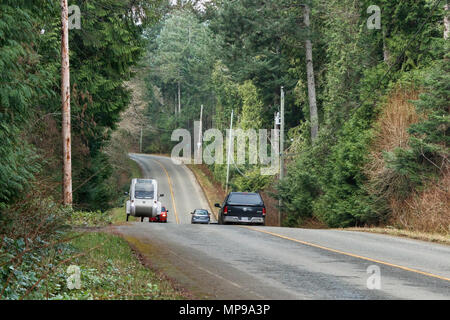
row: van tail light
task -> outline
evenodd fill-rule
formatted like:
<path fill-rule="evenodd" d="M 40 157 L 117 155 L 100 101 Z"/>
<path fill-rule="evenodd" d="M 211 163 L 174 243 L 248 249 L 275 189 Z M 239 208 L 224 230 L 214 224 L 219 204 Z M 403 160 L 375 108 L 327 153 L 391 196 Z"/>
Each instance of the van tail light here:
<path fill-rule="evenodd" d="M 266 214 L 266 209 L 267 208 L 263 207 L 262 212 L 263 216 L 267 215 Z"/>
<path fill-rule="evenodd" d="M 228 208 L 229 207 L 225 206 L 223 212 L 225 214 L 229 213 L 228 212 Z"/>

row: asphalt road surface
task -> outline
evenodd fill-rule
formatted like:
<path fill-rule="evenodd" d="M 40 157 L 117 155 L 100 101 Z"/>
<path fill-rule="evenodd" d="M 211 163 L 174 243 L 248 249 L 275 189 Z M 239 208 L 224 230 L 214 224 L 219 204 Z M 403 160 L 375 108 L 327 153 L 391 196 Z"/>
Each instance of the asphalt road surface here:
<path fill-rule="evenodd" d="M 129 156 L 142 167 L 144 175 L 144 178 L 156 179 L 158 182 L 159 193 L 165 194 L 160 200 L 162 204 L 169 210 L 168 219 L 168 223 L 181 224 L 188 224 L 191 220 L 190 212 L 196 209 L 206 209 L 211 212 L 210 208 L 201 188 L 198 184 L 194 175 L 186 166 L 173 164 L 170 158 L 161 156 L 134 154 Z"/>
<path fill-rule="evenodd" d="M 302 229 L 211 224 L 207 225 L 190 225 L 190 212 L 196 208 L 209 209 L 208 203 L 190 170 L 184 166 L 174 165 L 169 158 L 154 156 L 132 154 L 131 158 L 140 164 L 147 178 L 158 179 L 161 193 L 166 194 L 162 201 L 169 210 L 169 219 L 167 224 L 133 222 L 115 228 L 146 257 L 153 267 L 160 270 L 200 299 L 446 299 L 450 299 L 450 247 L 442 245 L 383 235 L 347 231 Z"/>

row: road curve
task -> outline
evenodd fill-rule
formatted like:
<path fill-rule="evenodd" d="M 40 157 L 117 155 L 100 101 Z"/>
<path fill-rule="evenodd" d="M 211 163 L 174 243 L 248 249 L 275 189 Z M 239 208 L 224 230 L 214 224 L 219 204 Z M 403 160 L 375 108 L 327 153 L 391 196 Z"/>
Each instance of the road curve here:
<path fill-rule="evenodd" d="M 194 175 L 185 165 L 175 165 L 170 158 L 162 156 L 138 154 L 130 154 L 130 158 L 139 164 L 142 169 L 145 178 L 152 178 L 158 181 L 159 192 L 165 195 L 161 199 L 162 205 L 166 207 L 169 211 L 168 219 L 168 223 L 183 224 L 190 223 L 191 216 L 190 213 L 195 209 L 206 209 L 211 212 L 208 202 L 205 197 L 201 188 L 198 184 Z"/>
<path fill-rule="evenodd" d="M 169 158 L 135 154 L 131 156 L 144 170 L 145 176 L 158 179 L 161 190 L 166 196 L 163 201 L 170 211 L 169 224 L 131 223 L 115 227 L 129 242 L 136 246 L 155 268 L 159 269 L 200 298 L 207 299 L 446 299 L 450 299 L 450 247 L 442 245 L 383 235 L 346 231 L 267 227 L 250 227 L 231 225 L 189 225 L 190 210 L 201 207 L 208 208 L 207 202 L 193 175 L 186 167 L 174 165 Z M 380 288 L 369 289 L 375 276 L 367 270 L 380 270 Z M 173 202 L 176 206 L 178 221 L 174 216 Z"/>

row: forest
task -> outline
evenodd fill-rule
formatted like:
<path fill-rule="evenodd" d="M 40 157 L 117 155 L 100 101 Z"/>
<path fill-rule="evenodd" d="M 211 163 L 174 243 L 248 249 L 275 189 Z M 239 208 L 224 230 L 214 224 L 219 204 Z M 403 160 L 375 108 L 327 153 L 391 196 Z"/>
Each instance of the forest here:
<path fill-rule="evenodd" d="M 162 3 L 158 1 L 110 0 L 70 2 L 77 4 L 82 14 L 81 28 L 70 30 L 70 40 L 72 149 L 73 207 L 64 206 L 62 200 L 62 173 L 61 104 L 61 9 L 59 1 L 27 0 L 0 0 L 0 9 L 0 294 L 1 298 L 18 299 L 33 293 L 35 299 L 44 297 L 44 289 L 37 294 L 33 290 L 62 262 L 73 254 L 73 249 L 66 243 L 74 236 L 68 233 L 68 223 L 88 214 L 101 220 L 106 209 L 118 206 L 123 185 L 117 183 L 129 170 L 121 165 L 121 159 L 128 156 L 124 150 L 122 157 L 108 157 L 108 150 L 114 150 L 110 143 L 112 133 L 117 127 L 121 114 L 129 105 L 131 93 L 125 84 L 133 75 L 133 68 L 145 52 L 147 43 L 142 35 L 144 30 L 158 20 L 162 11 Z M 140 16 L 131 14 L 134 6 L 140 6 Z M 60 281 L 56 272 L 52 284 Z"/>
<path fill-rule="evenodd" d="M 171 139 L 173 130 L 185 128 L 194 134 L 194 122 L 200 119 L 201 107 L 203 130 L 214 128 L 226 133 L 233 109 L 235 129 L 274 129 L 274 114 L 280 111 L 282 87 L 285 95 L 285 130 L 284 149 L 280 151 L 284 172 L 284 177 L 260 175 L 261 165 L 247 163 L 231 166 L 229 186 L 225 186 L 226 164 L 207 165 L 212 179 L 231 190 L 264 192 L 280 205 L 283 226 L 332 228 L 384 226 L 407 230 L 436 233 L 446 236 L 450 233 L 449 112 L 450 102 L 449 7 L 447 0 L 109 0 L 73 0 L 68 3 L 80 7 L 82 27 L 69 32 L 70 56 L 73 187 L 73 206 L 64 206 L 62 202 L 61 77 L 61 15 L 58 1 L 30 0 L 0 0 L 0 297 L 17 299 L 33 293 L 35 298 L 46 297 L 40 282 L 73 252 L 64 243 L 69 241 L 68 222 L 87 216 L 103 218 L 108 209 L 122 207 L 130 176 L 128 152 L 139 152 L 139 132 L 142 132 L 142 153 L 169 154 L 177 142 Z M 125 113 L 131 109 L 134 90 L 130 84 L 137 77 L 144 80 L 143 97 L 147 103 L 130 131 L 120 126 Z"/>
<path fill-rule="evenodd" d="M 390 219 L 404 227 L 412 227 L 420 217 L 432 212 L 437 217 L 422 227 L 448 231 L 448 60 L 448 32 L 445 28 L 446 9 L 444 1 L 413 0 L 379 1 L 376 5 L 380 10 L 370 11 L 370 1 L 235 1 L 181 1 L 177 4 L 154 1 L 119 1 L 103 0 L 92 3 L 83 0 L 79 3 L 83 18 L 83 28 L 70 32 L 72 93 L 74 207 L 83 210 L 101 210 L 115 205 L 120 188 L 114 179 L 120 166 L 106 152 L 110 139 L 130 101 L 130 91 L 125 84 L 136 73 L 145 78 L 148 104 L 144 129 L 145 152 L 169 153 L 174 144 L 170 135 L 177 127 L 192 130 L 200 115 L 200 107 L 204 104 L 203 129 L 214 128 L 225 130 L 229 125 L 231 109 L 235 112 L 237 129 L 272 129 L 274 113 L 280 110 L 280 88 L 284 87 L 286 98 L 285 178 L 260 176 L 257 166 L 249 164 L 232 169 L 231 184 L 234 189 L 263 190 L 269 185 L 276 185 L 274 196 L 282 201 L 286 225 L 298 226 L 306 219 L 315 218 L 332 227 L 385 223 Z M 1 115 L 0 209 L 5 211 L 28 198 L 57 199 L 61 191 L 59 84 L 59 5 L 44 1 L 2 1 L 1 20 Z M 135 16 L 126 13 L 136 4 L 145 9 L 141 24 L 134 23 Z M 218 182 L 224 182 L 225 165 L 214 165 L 210 168 Z M 306 45 L 310 42 L 313 73 L 308 74 Z M 314 100 L 313 104 L 308 76 L 313 78 Z M 370 26 L 374 16 L 378 12 L 379 26 Z M 428 203 L 434 194 L 440 200 Z M 308 28 L 305 23 L 306 8 L 308 12 Z"/>
<path fill-rule="evenodd" d="M 286 135 L 283 161 L 287 172 L 285 178 L 261 176 L 257 166 L 249 164 L 231 167 L 231 189 L 242 191 L 269 191 L 275 198 L 281 200 L 284 226 L 299 226 L 312 219 L 330 227 L 342 227 L 372 225 L 393 225 L 400 228 L 448 232 L 450 227 L 448 157 L 449 104 L 448 27 L 447 13 L 444 1 L 411 0 L 381 1 L 253 1 L 218 1 L 186 1 L 178 4 L 148 31 L 149 47 L 144 63 L 148 68 L 146 80 L 149 103 L 147 114 L 151 122 L 145 126 L 145 152 L 169 153 L 174 144 L 170 133 L 177 128 L 186 128 L 193 133 L 194 121 L 199 121 L 201 105 L 204 105 L 203 129 L 216 128 L 224 132 L 230 125 L 231 110 L 234 109 L 236 129 L 273 129 L 274 114 L 280 110 L 280 88 L 284 87 L 286 98 Z M 209 166 L 215 179 L 225 185 L 226 166 L 218 164 Z M 312 49 L 312 57 L 308 59 L 308 41 Z M 308 73 L 308 63 L 311 59 L 312 72 Z"/>

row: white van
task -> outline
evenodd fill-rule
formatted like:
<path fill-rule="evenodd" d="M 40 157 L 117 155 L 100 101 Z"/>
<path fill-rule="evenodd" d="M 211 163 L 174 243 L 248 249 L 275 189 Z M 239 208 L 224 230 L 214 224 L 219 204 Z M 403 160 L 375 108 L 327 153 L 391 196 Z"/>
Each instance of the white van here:
<path fill-rule="evenodd" d="M 156 180 L 152 179 L 132 179 L 130 187 L 129 195 L 130 199 L 127 201 L 126 208 L 126 220 L 128 221 L 130 215 L 136 217 L 141 217 L 141 223 L 144 219 L 144 217 L 152 218 L 156 217 L 161 214 L 161 202 L 159 201 L 159 197 L 164 197 L 163 193 L 158 196 L 158 185 Z"/>

